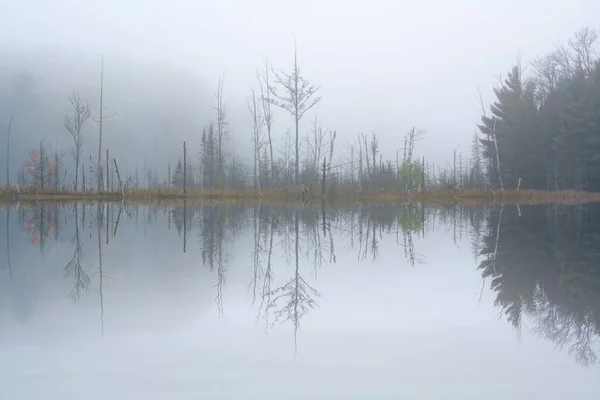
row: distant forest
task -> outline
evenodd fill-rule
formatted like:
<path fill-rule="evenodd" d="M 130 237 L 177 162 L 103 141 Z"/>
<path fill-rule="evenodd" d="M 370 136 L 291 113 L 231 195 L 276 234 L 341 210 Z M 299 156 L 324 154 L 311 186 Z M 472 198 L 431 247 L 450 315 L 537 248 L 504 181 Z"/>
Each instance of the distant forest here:
<path fill-rule="evenodd" d="M 76 88 L 70 93 L 68 105 L 53 123 L 60 122 L 63 141 L 69 143 L 70 151 L 55 149 L 47 138 L 29 150 L 29 155 L 11 152 L 13 121 L 24 118 L 18 111 L 27 104 L 27 76 L 13 81 L 14 103 L 0 102 L 8 110 L 1 110 L 6 162 L 1 166 L 6 186 L 28 186 L 72 190 L 113 190 L 131 188 L 155 189 L 177 187 L 216 188 L 229 189 L 304 186 L 317 190 L 334 191 L 341 187 L 363 190 L 384 189 L 408 190 L 421 187 L 534 189 L 555 190 L 571 189 L 600 191 L 600 114 L 600 60 L 597 50 L 597 31 L 585 28 L 576 32 L 568 42 L 524 67 L 520 58 L 493 90 L 495 98 L 489 108 L 484 105 L 484 93 L 480 92 L 482 117 L 474 136 L 469 154 L 454 153 L 452 163 L 440 164 L 414 155 L 416 145 L 426 132 L 415 127 L 406 132 L 403 149 L 396 153 L 396 159 L 383 160 L 378 134 L 359 133 L 340 142 L 335 131 L 322 128 L 318 117 L 306 114 L 321 101 L 319 84 L 312 82 L 301 73 L 300 62 L 296 56 L 288 69 L 275 68 L 267 63 L 257 69 L 255 87 L 247 97 L 247 109 L 252 123 L 242 136 L 229 130 L 228 111 L 223 100 L 224 81 L 220 78 L 213 93 L 212 106 L 203 98 L 202 116 L 210 121 L 203 128 L 193 127 L 194 138 L 181 147 L 179 156 L 169 153 L 167 161 L 162 157 L 132 167 L 122 152 L 111 153 L 109 147 L 120 147 L 118 143 L 102 144 L 102 125 L 111 115 L 104 107 L 102 97 L 106 92 L 100 79 L 100 102 L 92 107 Z M 251 139 L 252 153 L 241 155 L 230 148 L 234 140 Z M 284 133 L 273 130 L 274 110 L 282 112 L 290 128 Z M 309 131 L 301 132 L 300 121 L 311 121 Z M 14 168 L 14 158 L 19 159 L 19 168 Z M 131 142 L 124 134 L 120 141 Z M 90 132 L 90 125 L 99 127 Z"/>
<path fill-rule="evenodd" d="M 536 59 L 526 75 L 519 62 L 508 73 L 506 79 L 494 89 L 496 99 L 488 114 L 483 110 L 482 123 L 478 126 L 483 138 L 475 143 L 481 143 L 481 154 L 486 178 L 491 185 L 512 188 L 521 187 L 552 190 L 575 189 L 600 192 L 600 71 L 597 49 L 597 32 L 586 28 L 577 32 L 568 44 Z M 480 152 L 476 148 L 475 159 Z"/>

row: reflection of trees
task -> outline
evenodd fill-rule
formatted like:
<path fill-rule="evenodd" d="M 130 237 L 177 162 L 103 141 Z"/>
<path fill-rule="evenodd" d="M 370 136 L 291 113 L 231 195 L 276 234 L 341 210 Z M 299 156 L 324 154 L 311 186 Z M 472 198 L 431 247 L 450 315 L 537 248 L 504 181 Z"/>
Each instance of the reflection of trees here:
<path fill-rule="evenodd" d="M 113 278 L 104 274 L 102 252 L 102 225 L 104 221 L 104 212 L 108 213 L 108 204 L 98 203 L 96 210 L 97 221 L 96 219 L 97 226 L 97 236 L 99 264 L 98 270 L 94 275 L 99 277 L 98 287 L 99 293 L 100 316 L 101 332 L 102 337 L 104 334 L 104 314 L 105 310 L 104 305 L 104 290 L 105 286 L 104 279 L 113 279 Z"/>
<path fill-rule="evenodd" d="M 238 232 L 244 227 L 244 207 L 220 207 L 216 205 L 188 206 L 186 203 L 185 207 L 178 206 L 170 207 L 171 218 L 179 234 L 183 233 L 184 243 L 187 239 L 187 235 L 192 229 L 197 228 L 197 235 L 201 250 L 202 263 L 211 271 L 215 271 L 217 275 L 217 281 L 214 287 L 216 291 L 215 300 L 220 317 L 223 312 L 223 290 L 225 282 L 227 269 L 227 257 L 226 242 L 233 239 Z"/>
<path fill-rule="evenodd" d="M 11 280 L 13 280 L 12 265 L 11 261 L 10 248 L 10 221 L 11 209 L 8 207 L 5 208 L 6 218 L 6 250 L 7 262 L 7 266 Z"/>
<path fill-rule="evenodd" d="M 398 212 L 398 225 L 401 227 L 403 239 L 403 244 L 405 251 L 405 258 L 413 268 L 417 264 L 422 264 L 424 261 L 422 256 L 416 252 L 414 241 L 414 236 L 423 231 L 425 225 L 424 206 L 420 205 L 419 207 L 406 205 L 404 212 Z"/>
<path fill-rule="evenodd" d="M 263 293 L 263 297 L 268 299 L 265 303 L 265 313 L 267 317 L 272 310 L 274 317 L 273 323 L 277 322 L 281 323 L 291 321 L 294 327 L 294 331 L 295 355 L 297 350 L 297 336 L 301 318 L 317 305 L 314 297 L 320 296 L 317 290 L 310 286 L 300 274 L 300 247 L 299 224 L 299 211 L 296 211 L 294 221 L 294 229 L 295 239 L 294 243 L 295 263 L 294 275 L 289 281 L 282 286 Z"/>
<path fill-rule="evenodd" d="M 179 235 L 182 235 L 185 226 L 187 233 L 192 229 L 192 223 L 194 216 L 194 207 L 185 207 L 181 206 L 173 207 L 171 209 L 171 217 Z"/>
<path fill-rule="evenodd" d="M 81 243 L 80 236 L 78 204 L 74 206 L 75 214 L 75 232 L 72 239 L 73 251 L 73 255 L 70 261 L 65 266 L 63 270 L 65 277 L 71 277 L 74 281 L 69 297 L 74 300 L 78 300 L 82 292 L 86 291 L 90 283 L 90 276 L 83 270 L 81 263 L 83 256 L 83 249 Z"/>
<path fill-rule="evenodd" d="M 39 244 L 40 251 L 43 251 L 49 239 L 54 238 L 56 228 L 58 208 L 56 208 L 54 213 L 46 206 L 43 205 L 32 209 L 23 209 L 23 213 L 22 215 L 25 222 L 23 230 L 28 236 L 30 244 Z"/>
<path fill-rule="evenodd" d="M 579 363 L 586 365 L 596 363 L 597 351 L 594 347 L 600 335 L 600 329 L 597 320 L 600 310 L 600 271 L 598 267 L 600 260 L 600 249 L 598 245 L 598 205 L 565 207 L 543 206 L 529 207 L 521 213 L 516 209 L 500 209 L 490 213 L 487 223 L 488 231 L 482 242 L 481 253 L 484 257 L 479 266 L 483 277 L 491 279 L 491 288 L 496 294 L 495 305 L 506 315 L 508 320 L 515 328 L 520 329 L 524 316 L 531 318 L 535 332 L 552 341 L 559 347 L 566 347 Z"/>
<path fill-rule="evenodd" d="M 256 300 L 259 288 L 259 285 L 263 278 L 266 272 L 263 267 L 264 259 L 266 255 L 266 250 L 265 243 L 260 239 L 265 235 L 261 235 L 265 228 L 263 228 L 262 204 L 260 202 L 258 206 L 253 208 L 254 213 L 253 218 L 253 240 L 252 265 L 253 275 L 249 286 L 251 287 L 252 293 L 252 303 L 254 304 Z M 266 230 L 273 230 L 267 225 Z"/>
<path fill-rule="evenodd" d="M 269 232 L 269 240 L 266 267 L 262 275 L 261 300 L 257 320 L 260 319 L 262 311 L 271 301 L 271 284 L 273 279 L 272 264 L 273 242 L 276 224 L 276 220 L 273 214 L 267 222 L 267 229 Z M 269 316 L 265 309 L 264 319 L 265 317 L 265 326 L 268 330 L 269 322 Z"/>
<path fill-rule="evenodd" d="M 226 267 L 224 250 L 225 230 L 225 218 L 228 216 L 215 206 L 205 206 L 199 208 L 199 238 L 202 248 L 202 256 L 203 264 L 207 266 L 212 271 L 216 270 L 217 276 L 217 281 L 214 287 L 216 290 L 215 300 L 220 317 L 223 315 L 223 291 L 226 275 Z"/>

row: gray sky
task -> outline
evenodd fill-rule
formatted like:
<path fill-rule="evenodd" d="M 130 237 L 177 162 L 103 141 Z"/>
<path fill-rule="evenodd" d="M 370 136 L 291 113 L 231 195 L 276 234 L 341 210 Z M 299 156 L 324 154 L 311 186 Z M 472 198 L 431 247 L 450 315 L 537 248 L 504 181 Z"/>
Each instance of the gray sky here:
<path fill-rule="evenodd" d="M 521 50 L 525 62 L 567 40 L 578 29 L 585 26 L 598 28 L 600 4 L 595 0 L 549 1 L 538 0 L 493 2 L 480 0 L 411 2 L 376 0 L 369 1 L 313 0 L 296 1 L 276 0 L 237 1 L 129 0 L 79 1 L 73 0 L 0 0 L 4 22 L 0 28 L 0 47 L 60 47 L 71 50 L 84 50 L 91 54 L 124 55 L 150 62 L 157 59 L 189 70 L 215 84 L 220 73 L 225 75 L 225 96 L 236 134 L 249 136 L 250 124 L 244 102 L 249 90 L 255 85 L 254 72 L 267 56 L 276 67 L 290 68 L 292 60 L 292 34 L 297 36 L 300 65 L 305 76 L 322 87 L 323 102 L 316 109 L 325 127 L 336 129 L 341 138 L 355 138 L 358 131 L 380 133 L 384 158 L 395 159 L 395 149 L 401 146 L 403 134 L 414 125 L 428 131 L 428 138 L 418 146 L 417 152 L 433 159 L 450 159 L 454 145 L 460 144 L 466 150 L 480 116 L 476 86 L 482 85 L 486 102 L 492 100 L 492 87 L 498 76 L 508 70 Z M 282 133 L 291 125 L 289 117 L 278 112 L 274 129 Z M 304 129 L 312 116 L 307 114 Z"/>

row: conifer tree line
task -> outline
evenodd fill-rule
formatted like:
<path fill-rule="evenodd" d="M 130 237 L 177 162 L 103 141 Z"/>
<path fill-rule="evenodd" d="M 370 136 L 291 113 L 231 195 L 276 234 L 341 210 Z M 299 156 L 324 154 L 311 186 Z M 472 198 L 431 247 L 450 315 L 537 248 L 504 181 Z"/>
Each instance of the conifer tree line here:
<path fill-rule="evenodd" d="M 595 30 L 585 28 L 576 32 L 566 44 L 557 46 L 554 51 L 537 57 L 530 65 L 524 68 L 519 60 L 508 72 L 505 78 L 494 89 L 495 99 L 488 112 L 483 108 L 481 122 L 478 126 L 481 136 L 473 141 L 473 171 L 482 171 L 481 177 L 494 187 L 511 189 L 522 188 L 550 190 L 566 190 L 570 189 L 600 191 L 600 60 L 598 54 L 598 36 Z"/>

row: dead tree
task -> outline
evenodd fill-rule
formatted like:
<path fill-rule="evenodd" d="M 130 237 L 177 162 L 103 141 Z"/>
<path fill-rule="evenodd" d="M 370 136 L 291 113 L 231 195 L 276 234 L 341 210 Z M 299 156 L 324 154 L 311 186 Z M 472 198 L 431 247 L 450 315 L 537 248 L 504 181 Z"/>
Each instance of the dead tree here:
<path fill-rule="evenodd" d="M 10 167 L 9 163 L 10 157 L 10 137 L 12 126 L 13 118 L 13 114 L 11 114 L 7 130 L 7 137 L 6 158 L 6 187 L 10 187 Z"/>
<path fill-rule="evenodd" d="M 223 142 L 227 132 L 227 123 L 226 112 L 223 103 L 223 77 L 219 77 L 217 87 L 214 96 L 216 100 L 216 106 L 213 106 L 217 113 L 217 153 L 216 161 L 217 180 L 221 177 L 223 170 Z"/>
<path fill-rule="evenodd" d="M 372 164 L 373 162 L 372 171 L 372 177 L 373 181 L 376 179 L 377 175 L 377 156 L 379 149 L 379 141 L 375 133 L 373 131 L 372 135 L 372 139 L 370 143 L 370 150 L 372 154 Z"/>
<path fill-rule="evenodd" d="M 355 161 L 354 156 L 355 144 L 348 139 L 346 139 L 346 149 L 347 149 L 346 153 L 349 154 L 349 159 L 347 162 L 349 170 L 350 179 L 350 183 L 354 185 L 355 181 Z"/>
<path fill-rule="evenodd" d="M 97 166 L 97 172 L 98 176 L 97 183 L 97 189 L 100 193 L 102 186 L 102 181 L 100 177 L 102 149 L 102 137 L 103 115 L 103 73 L 104 69 L 103 65 L 103 56 L 102 59 L 101 75 L 100 94 L 100 104 L 99 127 L 99 144 Z"/>
<path fill-rule="evenodd" d="M 273 97 L 271 101 L 272 104 L 285 110 L 294 117 L 295 129 L 295 180 L 297 185 L 299 181 L 299 158 L 300 154 L 299 147 L 299 122 L 305 113 L 322 100 L 321 96 L 314 96 L 320 88 L 320 86 L 316 86 L 300 75 L 297 59 L 296 41 L 294 37 L 294 66 L 291 74 L 282 70 L 278 72 L 274 71 L 275 81 L 282 89 L 284 93 L 280 95 L 275 86 L 268 88 Z"/>
<path fill-rule="evenodd" d="M 370 182 L 371 187 L 372 185 L 373 179 L 373 175 L 375 175 L 371 173 L 371 166 L 369 158 L 369 146 L 367 141 L 367 137 L 364 133 L 360 133 L 359 136 L 359 140 L 361 140 L 362 139 L 364 147 L 365 158 L 365 162 L 367 169 L 367 176 Z"/>
<path fill-rule="evenodd" d="M 255 187 L 257 187 L 262 197 L 262 193 L 260 181 L 260 155 L 262 147 L 264 143 L 263 136 L 263 131 L 264 119 L 258 104 L 254 89 L 252 89 L 250 98 L 247 101 L 248 108 L 253 120 L 252 140 L 254 151 L 253 160 L 254 158 L 254 175 Z"/>
<path fill-rule="evenodd" d="M 323 130 L 318 120 L 316 113 L 313 123 L 313 143 L 311 147 L 309 143 L 309 146 L 312 154 L 310 162 L 311 162 L 314 171 L 318 174 L 319 164 L 321 157 L 321 153 L 324 148 L 324 142 L 326 131 Z"/>
<path fill-rule="evenodd" d="M 270 74 L 267 60 L 265 63 L 264 70 L 261 75 L 257 70 L 257 79 L 259 83 L 259 87 L 261 92 L 261 97 L 260 97 L 264 122 L 267 132 L 267 136 L 269 148 L 270 162 L 270 172 L 272 181 L 275 182 L 275 176 L 274 159 L 272 139 L 271 134 L 271 130 L 273 119 L 271 106 L 272 104 L 270 86 Z"/>
<path fill-rule="evenodd" d="M 73 91 L 70 96 L 69 99 L 72 109 L 72 114 L 66 114 L 63 119 L 64 126 L 71 136 L 73 140 L 72 156 L 73 156 L 75 163 L 75 191 L 78 191 L 78 180 L 80 163 L 84 140 L 84 136 L 82 134 L 83 127 L 91 114 L 89 107 L 86 101 L 81 98 L 77 91 Z"/>
<path fill-rule="evenodd" d="M 504 191 L 504 187 L 502 179 L 500 164 L 499 153 L 497 141 L 496 126 L 497 118 L 492 116 L 493 120 L 494 118 L 493 125 L 491 132 L 495 151 L 496 159 L 496 164 L 498 175 L 499 184 L 502 192 Z M 479 88 L 478 86 L 479 102 L 482 109 L 483 117 L 487 119 L 487 116 L 483 102 L 483 99 L 480 86 Z"/>
<path fill-rule="evenodd" d="M 97 165 L 97 189 L 99 193 L 102 189 L 103 185 L 102 170 L 102 144 L 103 124 L 103 120 L 113 117 L 115 114 L 110 115 L 106 116 L 103 115 L 103 83 L 104 67 L 103 56 L 102 58 L 101 67 L 100 90 L 100 99 L 99 118 L 94 120 L 99 123 L 99 143 Z"/>
<path fill-rule="evenodd" d="M 362 137 L 360 132 L 358 135 L 358 144 L 359 148 L 358 157 L 358 164 L 359 168 L 358 170 L 358 174 L 359 192 L 362 191 L 363 170 L 363 162 L 362 141 Z"/>

